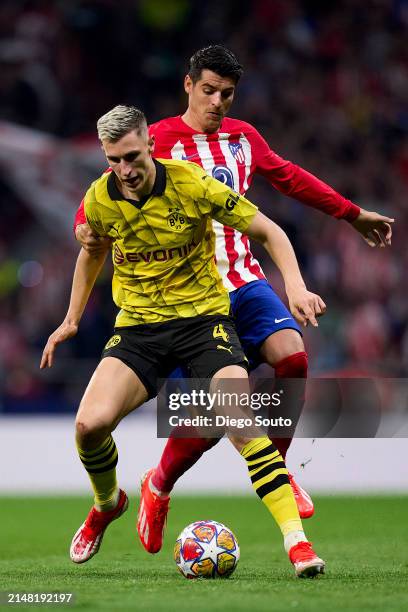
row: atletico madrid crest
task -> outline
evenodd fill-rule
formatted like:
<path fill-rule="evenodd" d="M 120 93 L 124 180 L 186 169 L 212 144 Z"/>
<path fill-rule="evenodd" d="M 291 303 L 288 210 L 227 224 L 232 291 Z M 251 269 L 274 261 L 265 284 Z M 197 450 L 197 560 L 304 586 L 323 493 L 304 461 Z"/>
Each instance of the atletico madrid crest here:
<path fill-rule="evenodd" d="M 229 143 L 229 148 L 232 154 L 238 163 L 244 163 L 245 159 L 243 149 L 241 143 Z"/>

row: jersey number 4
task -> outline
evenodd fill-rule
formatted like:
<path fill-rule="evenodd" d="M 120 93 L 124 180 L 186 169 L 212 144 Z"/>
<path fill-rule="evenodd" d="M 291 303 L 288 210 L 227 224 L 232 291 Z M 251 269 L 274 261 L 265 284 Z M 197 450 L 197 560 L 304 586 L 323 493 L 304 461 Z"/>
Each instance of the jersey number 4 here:
<path fill-rule="evenodd" d="M 228 342 L 229 340 L 229 335 L 225 330 L 223 325 L 219 324 L 214 327 L 213 333 L 213 337 L 216 338 L 223 338 L 221 339 L 225 341 L 223 342 Z"/>

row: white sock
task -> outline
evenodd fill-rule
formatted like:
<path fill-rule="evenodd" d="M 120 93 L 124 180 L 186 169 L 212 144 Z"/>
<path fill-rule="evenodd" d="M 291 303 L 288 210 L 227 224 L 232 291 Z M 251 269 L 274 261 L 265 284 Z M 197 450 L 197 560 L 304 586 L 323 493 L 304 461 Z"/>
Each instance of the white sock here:
<path fill-rule="evenodd" d="M 289 553 L 289 550 L 294 546 L 300 542 L 308 542 L 307 538 L 302 530 L 298 530 L 296 531 L 292 531 L 285 536 L 284 539 L 284 546 L 287 553 Z"/>

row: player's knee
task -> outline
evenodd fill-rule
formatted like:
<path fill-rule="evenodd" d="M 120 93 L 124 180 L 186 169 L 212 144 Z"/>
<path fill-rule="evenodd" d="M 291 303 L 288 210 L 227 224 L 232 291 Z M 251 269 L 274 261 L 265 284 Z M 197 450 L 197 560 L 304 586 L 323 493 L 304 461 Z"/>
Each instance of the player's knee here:
<path fill-rule="evenodd" d="M 264 361 L 273 367 L 275 367 L 282 361 L 298 353 L 304 353 L 305 349 L 302 337 L 295 329 L 283 329 L 269 336 L 264 342 L 260 348 L 260 355 Z"/>
<path fill-rule="evenodd" d="M 282 359 L 274 365 L 276 378 L 306 378 L 308 369 L 308 354 L 303 350 L 291 354 Z"/>
<path fill-rule="evenodd" d="M 104 422 L 103 420 L 85 416 L 85 415 L 78 414 L 75 424 L 76 434 L 76 439 L 83 449 L 103 441 L 111 432 L 112 428 L 109 423 Z"/>

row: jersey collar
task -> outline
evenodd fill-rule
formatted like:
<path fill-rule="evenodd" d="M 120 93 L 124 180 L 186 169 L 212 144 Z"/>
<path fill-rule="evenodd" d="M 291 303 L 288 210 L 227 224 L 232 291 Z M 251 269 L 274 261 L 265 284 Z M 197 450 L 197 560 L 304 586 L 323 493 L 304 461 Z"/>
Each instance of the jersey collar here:
<path fill-rule="evenodd" d="M 166 170 L 164 165 L 155 159 L 153 159 L 156 169 L 156 175 L 154 184 L 151 193 L 145 196 L 140 200 L 125 198 L 116 185 L 115 176 L 114 171 L 110 172 L 107 182 L 107 189 L 109 197 L 113 200 L 120 201 L 126 201 L 138 208 L 142 208 L 149 198 L 155 196 L 160 196 L 164 193 L 166 185 Z"/>
<path fill-rule="evenodd" d="M 218 134 L 223 131 L 222 130 L 225 118 L 224 116 L 219 127 L 215 132 L 207 133 L 195 130 L 186 123 L 182 117 L 182 115 L 179 115 L 175 117 L 177 118 L 181 127 L 181 129 L 184 129 L 184 131 L 187 131 L 193 134 L 203 134 L 207 136 L 219 135 Z"/>

